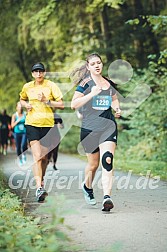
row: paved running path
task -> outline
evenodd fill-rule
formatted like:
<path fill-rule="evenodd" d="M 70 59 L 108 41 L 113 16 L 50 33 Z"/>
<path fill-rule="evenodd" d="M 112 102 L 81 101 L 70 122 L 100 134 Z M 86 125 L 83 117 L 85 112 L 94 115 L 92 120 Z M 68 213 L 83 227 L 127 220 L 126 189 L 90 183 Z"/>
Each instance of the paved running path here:
<path fill-rule="evenodd" d="M 59 170 L 55 172 L 52 168 L 52 163 L 49 164 L 47 171 L 46 188 L 49 192 L 48 202 L 52 201 L 52 205 L 56 206 L 61 215 L 65 217 L 65 223 L 74 229 L 71 230 L 65 229 L 72 241 L 72 243 L 80 246 L 80 252 L 92 251 L 105 252 L 129 252 L 133 251 L 138 252 L 167 252 L 167 183 L 161 181 L 149 179 L 115 171 L 115 180 L 113 188 L 113 199 L 115 206 L 113 210 L 108 214 L 101 211 L 102 193 L 100 186 L 101 173 L 99 168 L 96 178 L 96 182 L 94 187 L 94 191 L 97 202 L 97 206 L 90 206 L 85 203 L 80 185 L 84 177 L 84 169 L 86 162 L 69 155 L 60 154 L 58 160 L 57 166 Z M 15 153 L 9 153 L 6 157 L 0 156 L 1 160 L 1 165 L 8 179 L 8 183 L 23 200 L 27 213 L 41 215 L 43 221 L 47 221 L 49 217 L 48 203 L 38 204 L 34 196 L 36 189 L 30 189 L 34 186 L 31 168 L 33 162 L 30 152 L 26 166 L 21 168 L 17 166 Z M 40 213 L 42 208 L 45 213 Z M 149 188 L 154 186 L 154 189 Z"/>

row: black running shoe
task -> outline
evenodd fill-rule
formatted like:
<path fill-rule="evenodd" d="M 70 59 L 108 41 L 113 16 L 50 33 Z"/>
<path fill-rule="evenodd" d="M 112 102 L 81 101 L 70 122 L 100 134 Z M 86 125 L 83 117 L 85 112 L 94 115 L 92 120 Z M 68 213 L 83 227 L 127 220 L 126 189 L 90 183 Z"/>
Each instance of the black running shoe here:
<path fill-rule="evenodd" d="M 58 170 L 56 166 L 55 165 L 54 163 L 53 168 L 54 170 Z"/>
<path fill-rule="evenodd" d="M 113 202 L 112 202 L 111 198 L 107 198 L 103 200 L 102 212 L 103 211 L 109 212 L 114 206 Z"/>
<path fill-rule="evenodd" d="M 93 190 L 91 191 L 93 192 L 87 192 L 84 187 L 84 181 L 81 186 L 83 191 L 85 200 L 88 204 L 93 205 L 97 204 L 96 203 L 96 201 L 94 197 Z"/>

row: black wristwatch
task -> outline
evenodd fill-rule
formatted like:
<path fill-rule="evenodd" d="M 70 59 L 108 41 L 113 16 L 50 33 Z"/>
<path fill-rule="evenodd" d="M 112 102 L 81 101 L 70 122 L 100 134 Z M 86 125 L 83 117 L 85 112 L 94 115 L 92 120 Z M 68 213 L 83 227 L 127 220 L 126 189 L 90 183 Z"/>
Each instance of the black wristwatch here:
<path fill-rule="evenodd" d="M 51 101 L 49 99 L 48 101 L 44 103 L 47 105 L 50 105 L 51 103 Z"/>

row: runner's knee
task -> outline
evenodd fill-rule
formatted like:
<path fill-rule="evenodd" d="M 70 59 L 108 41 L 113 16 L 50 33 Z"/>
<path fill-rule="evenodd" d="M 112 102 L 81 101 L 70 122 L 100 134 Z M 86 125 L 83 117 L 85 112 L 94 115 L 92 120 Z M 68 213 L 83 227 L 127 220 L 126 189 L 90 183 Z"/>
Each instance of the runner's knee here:
<path fill-rule="evenodd" d="M 102 164 L 105 170 L 106 169 L 107 171 L 111 171 L 113 167 L 113 154 L 110 152 L 108 151 L 104 153 L 102 157 Z"/>

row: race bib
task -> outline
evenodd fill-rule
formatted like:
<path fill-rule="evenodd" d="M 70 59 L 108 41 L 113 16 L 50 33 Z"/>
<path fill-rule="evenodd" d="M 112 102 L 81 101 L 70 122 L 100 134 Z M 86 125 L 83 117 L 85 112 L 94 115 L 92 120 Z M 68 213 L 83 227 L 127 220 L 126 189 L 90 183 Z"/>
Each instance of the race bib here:
<path fill-rule="evenodd" d="M 96 95 L 98 96 L 94 96 L 92 102 L 92 108 L 96 110 L 106 110 L 110 108 L 111 106 L 112 98 L 111 96 L 103 95 L 105 96 Z"/>
<path fill-rule="evenodd" d="M 19 124 L 18 127 L 19 130 L 22 131 L 24 130 L 24 125 L 23 124 Z"/>

